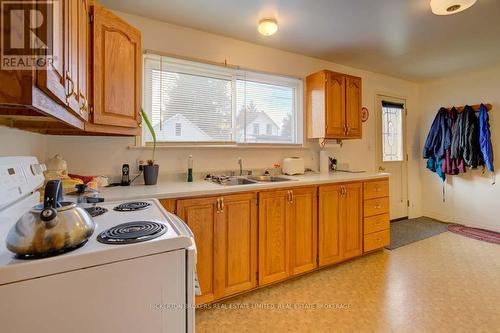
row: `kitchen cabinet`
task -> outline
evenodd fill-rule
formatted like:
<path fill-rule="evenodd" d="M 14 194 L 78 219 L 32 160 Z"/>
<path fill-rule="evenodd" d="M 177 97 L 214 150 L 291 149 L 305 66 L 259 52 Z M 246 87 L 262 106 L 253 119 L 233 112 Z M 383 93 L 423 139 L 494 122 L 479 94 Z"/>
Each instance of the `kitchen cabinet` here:
<path fill-rule="evenodd" d="M 363 183 L 364 228 L 363 232 L 364 236 L 364 241 L 363 252 L 370 252 L 384 247 L 390 244 L 390 223 L 389 188 L 389 179 L 381 179 L 383 180 L 368 181 Z"/>
<path fill-rule="evenodd" d="M 361 119 L 362 99 L 362 79 L 357 77 L 325 70 L 309 75 L 306 79 L 306 108 L 307 134 L 308 138 L 341 139 L 358 139 L 362 137 L 362 123 Z"/>
<path fill-rule="evenodd" d="M 138 133 L 141 120 L 140 113 L 142 93 L 142 59 L 141 36 L 139 31 L 114 14 L 101 6 L 95 5 L 92 9 L 93 21 L 92 26 L 93 64 L 92 68 L 93 78 L 93 97 L 92 114 L 90 130 L 99 131 L 99 125 L 103 125 L 103 131 L 107 131 L 110 127 L 123 128 L 124 132 L 128 128 Z"/>
<path fill-rule="evenodd" d="M 54 2 L 52 7 L 41 6 L 41 2 L 34 4 L 52 24 L 51 29 L 41 29 L 40 33 L 53 43 L 53 59 L 44 70 L 29 71 L 23 70 L 0 70 L 0 124 L 45 134 L 90 135 L 102 134 L 134 136 L 140 134 L 141 117 L 139 113 L 142 95 L 142 61 L 141 36 L 139 31 L 103 7 L 94 4 L 94 0 L 61 0 Z"/>
<path fill-rule="evenodd" d="M 312 270 L 316 267 L 317 245 L 316 241 L 317 235 L 316 200 L 317 187 L 308 187 L 306 188 L 286 189 L 259 193 L 259 285 L 268 284 L 285 279 L 292 275 L 303 273 Z"/>
<path fill-rule="evenodd" d="M 193 232 L 197 248 L 197 272 L 202 294 L 196 298 L 197 304 L 203 304 L 247 290 L 252 289 L 257 285 L 257 196 L 254 192 L 216 197 L 193 199 L 182 199 L 177 201 L 177 215 L 186 222 Z"/>
<path fill-rule="evenodd" d="M 350 183 L 344 184 L 324 185 L 319 187 L 319 228 L 318 232 L 319 236 L 319 266 L 323 266 L 339 262 L 354 257 L 361 255 L 363 250 L 362 209 L 362 183 Z"/>
<path fill-rule="evenodd" d="M 295 275 L 310 271 L 316 268 L 317 264 L 317 187 L 309 187 L 307 188 L 299 188 L 290 190 L 291 194 L 290 235 L 291 239 L 290 241 L 291 255 L 290 274 Z"/>

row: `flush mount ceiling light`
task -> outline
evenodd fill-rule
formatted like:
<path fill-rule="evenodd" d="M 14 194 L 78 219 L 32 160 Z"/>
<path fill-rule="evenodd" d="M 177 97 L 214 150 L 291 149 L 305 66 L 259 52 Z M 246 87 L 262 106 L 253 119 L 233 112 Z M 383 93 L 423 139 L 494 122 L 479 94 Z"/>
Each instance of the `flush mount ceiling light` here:
<path fill-rule="evenodd" d="M 449 15 L 458 13 L 465 10 L 469 8 L 475 4 L 477 0 L 431 0 L 430 5 L 433 13 L 437 15 Z"/>
<path fill-rule="evenodd" d="M 278 29 L 278 24 L 276 19 L 270 18 L 266 18 L 259 21 L 258 28 L 259 33 L 265 36 L 270 36 L 276 33 Z"/>

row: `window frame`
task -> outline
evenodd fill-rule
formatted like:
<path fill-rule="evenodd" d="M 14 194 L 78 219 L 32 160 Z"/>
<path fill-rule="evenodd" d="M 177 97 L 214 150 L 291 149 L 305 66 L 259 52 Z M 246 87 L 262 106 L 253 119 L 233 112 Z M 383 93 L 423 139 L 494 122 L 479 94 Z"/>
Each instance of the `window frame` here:
<path fill-rule="evenodd" d="M 146 51 L 143 55 L 143 99 L 144 111 L 151 117 L 151 111 L 152 105 L 148 111 L 145 84 L 149 74 L 145 71 L 154 69 L 151 67 L 146 68 L 146 59 L 158 60 L 160 64 L 166 59 L 166 63 L 176 66 L 174 70 L 169 70 L 172 72 L 222 79 L 231 81 L 232 107 L 232 141 L 158 141 L 156 146 L 161 147 L 243 147 L 241 148 L 259 147 L 293 148 L 304 147 L 304 83 L 303 79 L 281 75 L 267 73 L 251 70 L 244 70 L 237 67 L 218 64 L 214 64 L 203 61 L 179 58 L 174 56 L 157 54 Z M 237 132 L 236 122 L 237 112 L 237 90 L 236 85 L 238 80 L 243 80 L 272 85 L 286 86 L 293 89 L 293 134 L 292 138 L 293 142 L 278 143 L 252 142 L 236 142 Z M 154 144 L 146 139 L 144 133 L 148 129 L 144 126 L 136 141 L 141 147 L 150 147 Z M 161 65 L 156 70 L 162 70 Z"/>

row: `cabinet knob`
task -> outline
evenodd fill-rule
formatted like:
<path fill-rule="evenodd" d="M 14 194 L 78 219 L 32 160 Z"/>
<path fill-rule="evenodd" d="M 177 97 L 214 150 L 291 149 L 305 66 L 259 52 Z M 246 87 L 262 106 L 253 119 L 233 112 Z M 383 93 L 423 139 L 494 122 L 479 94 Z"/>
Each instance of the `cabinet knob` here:
<path fill-rule="evenodd" d="M 66 80 L 70 83 L 69 87 L 71 88 L 69 90 L 68 88 L 68 93 L 66 95 L 66 99 L 67 99 L 74 95 L 74 83 L 70 76 L 69 72 L 67 70 L 66 75 Z"/>

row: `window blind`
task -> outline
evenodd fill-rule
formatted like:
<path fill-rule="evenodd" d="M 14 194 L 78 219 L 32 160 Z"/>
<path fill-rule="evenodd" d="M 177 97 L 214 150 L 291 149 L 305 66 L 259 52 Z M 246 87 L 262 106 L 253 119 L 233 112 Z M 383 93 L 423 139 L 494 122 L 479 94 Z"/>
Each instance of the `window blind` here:
<path fill-rule="evenodd" d="M 302 80 L 247 71 L 148 54 L 144 58 L 144 108 L 152 120 L 158 141 L 173 142 L 209 142 L 263 143 L 290 144 L 301 143 L 302 138 L 298 120 L 302 112 Z M 144 142 L 152 141 L 148 131 L 144 131 Z"/>

